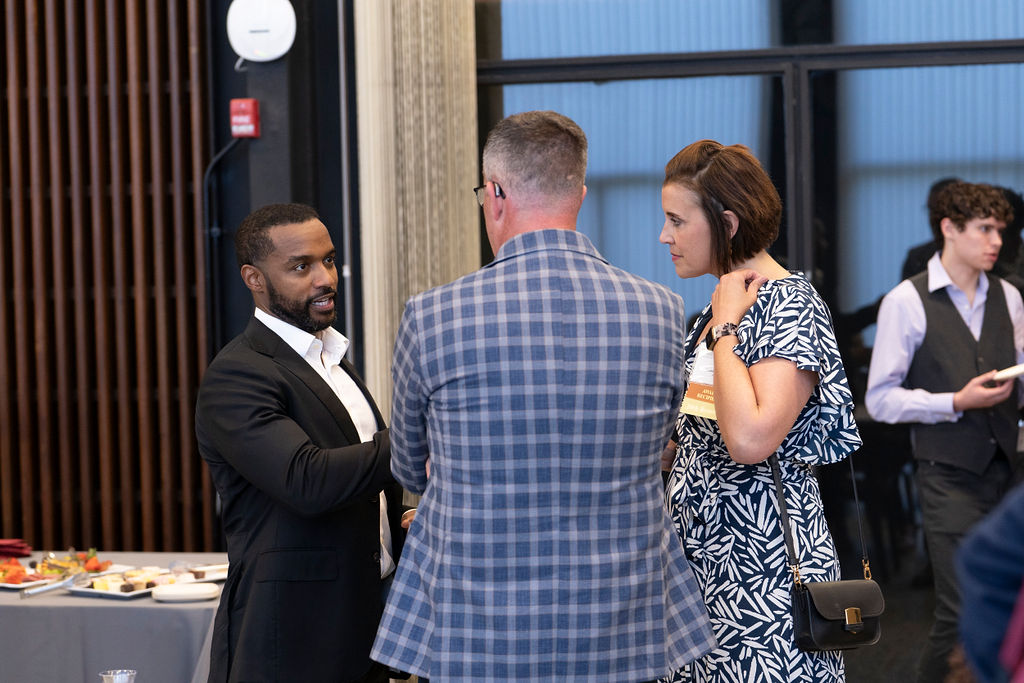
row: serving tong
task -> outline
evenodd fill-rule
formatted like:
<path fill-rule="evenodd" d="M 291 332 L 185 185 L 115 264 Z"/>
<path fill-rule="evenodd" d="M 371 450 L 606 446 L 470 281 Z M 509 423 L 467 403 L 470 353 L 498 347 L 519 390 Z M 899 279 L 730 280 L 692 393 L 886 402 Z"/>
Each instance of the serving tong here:
<path fill-rule="evenodd" d="M 91 574 L 79 568 L 73 568 L 65 571 L 61 574 L 53 581 L 42 585 L 23 589 L 20 592 L 20 598 L 24 599 L 29 597 L 61 588 L 69 588 L 73 586 L 86 586 L 91 580 Z M 43 560 L 51 560 L 56 558 L 56 554 L 52 551 L 47 553 Z M 73 552 L 72 548 L 69 552 Z"/>
<path fill-rule="evenodd" d="M 92 576 L 89 572 L 83 571 L 70 571 L 61 575 L 54 581 L 43 585 L 22 589 L 20 592 L 20 598 L 24 599 L 29 597 L 61 588 L 66 588 L 84 586 L 88 585 L 92 581 Z"/>

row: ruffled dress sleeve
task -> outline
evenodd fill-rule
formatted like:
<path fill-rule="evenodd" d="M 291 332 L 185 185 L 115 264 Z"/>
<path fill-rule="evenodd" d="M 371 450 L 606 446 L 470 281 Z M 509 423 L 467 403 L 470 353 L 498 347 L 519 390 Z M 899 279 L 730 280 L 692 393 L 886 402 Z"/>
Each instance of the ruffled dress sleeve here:
<path fill-rule="evenodd" d="M 740 323 L 739 340 L 733 351 L 749 366 L 769 357 L 786 359 L 795 363 L 799 369 L 818 373 L 818 383 L 808 402 L 777 452 L 780 458 L 816 465 L 839 462 L 862 444 L 853 415 L 853 398 L 839 352 L 828 308 L 809 282 L 799 274 L 785 279 L 770 281 L 762 287 L 757 301 Z"/>

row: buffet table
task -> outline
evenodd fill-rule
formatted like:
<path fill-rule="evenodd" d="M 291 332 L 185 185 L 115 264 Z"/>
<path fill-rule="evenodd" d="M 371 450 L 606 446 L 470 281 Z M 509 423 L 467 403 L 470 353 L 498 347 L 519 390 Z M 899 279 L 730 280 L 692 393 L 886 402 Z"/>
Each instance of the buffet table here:
<path fill-rule="evenodd" d="M 85 596 L 59 589 L 23 599 L 17 590 L 0 590 L 0 679 L 14 683 L 30 683 L 38 681 L 99 681 L 98 672 L 110 669 L 137 669 L 137 683 L 201 683 L 207 680 L 213 621 L 219 599 L 190 602 L 158 602 L 149 595 L 128 599 Z M 135 553 L 101 552 L 98 557 L 121 565 L 167 567 L 172 561 L 181 560 L 192 566 L 227 563 L 227 555 L 220 553 Z M 24 565 L 41 555 L 35 552 L 31 557 L 20 559 Z"/>

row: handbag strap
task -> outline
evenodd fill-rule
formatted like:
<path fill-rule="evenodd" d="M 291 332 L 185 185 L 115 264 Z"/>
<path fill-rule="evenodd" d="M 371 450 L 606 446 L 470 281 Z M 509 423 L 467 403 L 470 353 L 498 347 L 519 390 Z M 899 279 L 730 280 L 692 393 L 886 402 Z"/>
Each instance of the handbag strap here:
<path fill-rule="evenodd" d="M 799 572 L 799 563 L 795 553 L 795 549 L 784 492 L 780 468 L 777 455 L 773 453 L 768 459 L 771 468 L 779 506 L 780 519 L 783 529 L 789 564 L 794 576 L 794 584 L 798 586 L 802 584 Z M 855 475 L 851 453 L 848 457 L 851 473 L 851 480 L 857 514 L 857 519 L 862 555 L 862 563 L 864 579 L 872 579 L 869 560 L 867 555 Z"/>
<path fill-rule="evenodd" d="M 683 363 L 695 352 L 700 338 L 700 332 L 712 317 L 712 312 L 710 306 L 702 312 L 694 322 L 692 329 L 692 334 L 688 343 L 684 344 L 683 355 Z M 678 419 L 671 435 L 671 440 L 677 443 L 680 441 L 681 437 L 677 429 L 678 423 Z M 684 381 L 684 391 L 689 383 Z"/>
<path fill-rule="evenodd" d="M 689 343 L 685 345 L 683 354 L 684 360 L 690 356 L 695 350 L 700 339 L 700 332 L 712 317 L 712 309 L 709 307 L 698 316 L 694 323 L 692 330 L 694 333 Z"/>

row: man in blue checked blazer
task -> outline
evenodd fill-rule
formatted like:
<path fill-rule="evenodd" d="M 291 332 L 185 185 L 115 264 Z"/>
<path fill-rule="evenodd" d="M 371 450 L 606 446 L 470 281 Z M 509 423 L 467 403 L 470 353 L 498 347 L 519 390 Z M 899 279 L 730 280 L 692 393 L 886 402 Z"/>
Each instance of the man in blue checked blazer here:
<path fill-rule="evenodd" d="M 496 259 L 481 270 L 410 299 L 401 321 L 393 359 L 392 469 L 399 482 L 422 497 L 370 657 L 432 681 L 575 681 L 623 683 L 653 680 L 708 652 L 715 645 L 700 593 L 664 506 L 659 454 L 669 437 L 683 382 L 683 301 L 667 289 L 611 266 L 574 227 L 585 193 L 586 137 L 574 122 L 555 112 L 527 112 L 503 119 L 490 133 L 483 154 L 484 185 L 476 190 Z"/>

